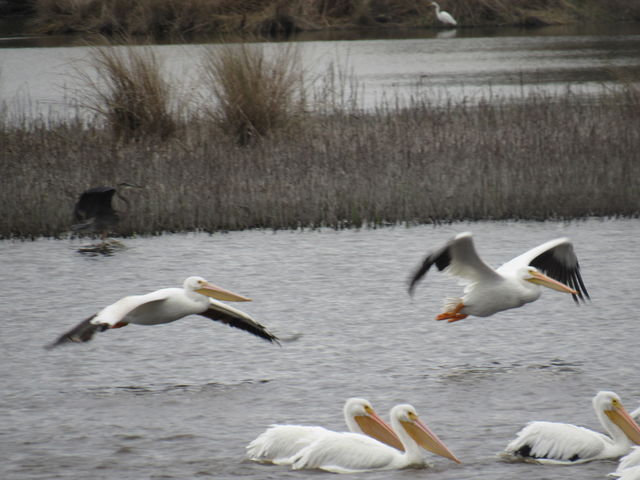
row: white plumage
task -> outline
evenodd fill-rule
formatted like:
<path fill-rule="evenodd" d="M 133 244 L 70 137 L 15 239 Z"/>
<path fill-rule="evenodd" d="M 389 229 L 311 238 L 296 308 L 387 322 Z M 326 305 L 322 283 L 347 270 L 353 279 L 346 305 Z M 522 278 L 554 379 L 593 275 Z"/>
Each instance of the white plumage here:
<path fill-rule="evenodd" d="M 322 427 L 318 426 L 286 425 L 273 425 L 247 445 L 247 455 L 253 461 L 278 464 L 291 464 L 291 457 L 307 446 L 324 436 L 332 435 L 338 433 Z M 402 448 L 402 444 L 396 435 L 376 413 L 368 400 L 360 398 L 350 398 L 345 403 L 343 410 L 344 419 L 350 432 L 373 436 L 383 442 L 388 443 L 396 448 Z"/>
<path fill-rule="evenodd" d="M 411 466 L 422 467 L 429 466 L 420 448 L 424 448 L 459 463 L 458 459 L 446 446 L 420 419 L 411 404 L 396 405 L 390 412 L 391 424 L 404 446 L 404 453 L 370 437 L 354 433 L 339 433 L 329 436 L 324 436 L 300 451 L 292 459 L 292 469 L 319 469 L 336 473 L 353 473 L 362 471 L 399 469 Z"/>
<path fill-rule="evenodd" d="M 456 26 L 457 22 L 449 12 L 445 11 L 441 11 L 438 2 L 431 2 L 431 6 L 435 7 L 436 17 L 439 21 L 445 25 L 452 26 Z"/>
<path fill-rule="evenodd" d="M 495 269 L 486 264 L 477 254 L 470 231 L 453 236 L 441 249 L 427 255 L 423 262 L 410 279 L 409 293 L 412 294 L 416 285 L 434 264 L 439 270 L 451 275 L 459 277 L 466 286 L 462 297 L 445 300 L 443 313 L 437 316 L 437 320 L 457 321 L 472 315 L 483 317 L 489 316 L 501 311 L 522 306 L 539 298 L 542 286 L 571 294 L 577 303 L 589 297 L 581 277 L 579 266 L 572 244 L 566 237 L 549 241 L 524 253 Z"/>
<path fill-rule="evenodd" d="M 147 294 L 127 296 L 106 307 L 83 321 L 69 331 L 63 334 L 49 346 L 50 348 L 70 342 L 88 342 L 96 332 L 125 326 L 129 324 L 154 325 L 169 323 L 189 315 L 198 314 L 243 330 L 272 342 L 277 342 L 278 339 L 246 313 L 216 300 L 212 297 L 227 301 L 250 301 L 250 299 L 212 284 L 200 277 L 193 276 L 186 279 L 183 284 L 183 288 L 165 288 Z"/>
<path fill-rule="evenodd" d="M 640 447 L 637 446 L 632 448 L 631 452 L 621 458 L 616 471 L 608 475 L 621 478 L 623 480 L 640 480 Z M 638 412 L 637 410 L 631 414 Z"/>
<path fill-rule="evenodd" d="M 517 433 L 517 437 L 507 445 L 504 453 L 508 456 L 534 460 L 540 463 L 559 464 L 575 464 L 600 459 L 617 458 L 628 453 L 634 443 L 640 443 L 640 428 L 623 406 L 617 394 L 607 391 L 600 391 L 593 399 L 593 407 L 600 422 L 610 436 L 581 427 L 569 424 L 552 422 L 532 422 Z"/>

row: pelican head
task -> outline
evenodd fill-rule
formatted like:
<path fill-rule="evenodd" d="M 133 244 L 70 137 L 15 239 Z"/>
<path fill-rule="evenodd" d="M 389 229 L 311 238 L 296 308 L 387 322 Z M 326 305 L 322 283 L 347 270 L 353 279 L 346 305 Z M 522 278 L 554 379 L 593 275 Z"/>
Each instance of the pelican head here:
<path fill-rule="evenodd" d="M 399 450 L 404 450 L 402 443 L 394 431 L 375 411 L 368 400 L 361 398 L 349 398 L 345 404 L 344 409 L 345 422 L 349 425 L 353 418 L 360 430 L 365 434 L 391 446 Z"/>
<path fill-rule="evenodd" d="M 593 398 L 593 407 L 596 412 L 603 412 L 633 443 L 640 445 L 640 427 L 623 406 L 619 397 L 616 393 L 609 391 L 601 391 Z"/>
<path fill-rule="evenodd" d="M 227 290 L 210 283 L 202 277 L 193 276 L 186 279 L 183 284 L 184 290 L 196 292 L 196 293 L 221 300 L 228 301 L 234 301 L 238 302 L 243 301 L 251 301 L 251 299 Z"/>
<path fill-rule="evenodd" d="M 462 463 L 435 434 L 422 421 L 417 414 L 413 406 L 406 404 L 402 404 L 394 407 L 391 411 L 392 418 L 396 419 L 414 441 L 423 448 L 441 456 L 448 458 L 457 463 Z"/>
<path fill-rule="evenodd" d="M 566 293 L 577 294 L 578 292 L 572 288 L 556 280 L 545 275 L 536 268 L 531 266 L 527 266 L 520 270 L 520 278 L 528 282 L 543 286 L 555 290 Z"/>

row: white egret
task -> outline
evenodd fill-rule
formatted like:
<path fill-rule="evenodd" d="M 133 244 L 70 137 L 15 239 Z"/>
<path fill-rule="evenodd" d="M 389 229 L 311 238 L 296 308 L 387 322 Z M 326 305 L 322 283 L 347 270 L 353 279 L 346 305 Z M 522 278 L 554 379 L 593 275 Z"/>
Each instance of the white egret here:
<path fill-rule="evenodd" d="M 436 18 L 445 25 L 450 26 L 456 26 L 457 22 L 449 12 L 445 11 L 441 11 L 438 2 L 432 1 L 430 5 L 435 7 Z"/>

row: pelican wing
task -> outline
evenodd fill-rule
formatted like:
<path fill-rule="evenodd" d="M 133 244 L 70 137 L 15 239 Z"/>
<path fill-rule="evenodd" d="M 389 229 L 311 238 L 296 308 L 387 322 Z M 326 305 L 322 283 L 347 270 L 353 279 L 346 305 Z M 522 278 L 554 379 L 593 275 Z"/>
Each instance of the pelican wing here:
<path fill-rule="evenodd" d="M 81 322 L 70 330 L 61 335 L 57 340 L 47 346 L 48 349 L 56 347 L 68 343 L 78 343 L 87 342 L 92 339 L 96 332 L 106 330 L 114 326 L 123 321 L 127 315 L 142 312 L 146 309 L 154 308 L 154 306 L 165 301 L 167 297 L 167 289 L 164 289 L 144 295 L 138 295 L 125 297 L 106 307 L 96 314 L 89 317 Z"/>
<path fill-rule="evenodd" d="M 287 425 L 273 425 L 248 444 L 246 448 L 248 456 L 251 460 L 259 462 L 268 462 L 280 465 L 292 463 L 291 459 L 295 454 L 321 437 L 332 432 L 323 427 L 315 426 Z"/>
<path fill-rule="evenodd" d="M 617 471 L 617 472 L 621 472 L 624 470 L 636 467 L 640 467 L 640 446 L 636 446 L 632 448 L 631 452 L 626 455 L 620 459 L 619 465 Z"/>
<path fill-rule="evenodd" d="M 572 295 L 575 302 L 583 301 L 590 298 L 582 279 L 580 272 L 580 268 L 571 241 L 567 238 L 560 238 L 546 242 L 534 248 L 511 260 L 498 268 L 498 273 L 505 273 L 516 270 L 521 267 L 532 266 L 536 268 L 550 277 L 574 289 L 577 293 Z"/>
<path fill-rule="evenodd" d="M 247 314 L 242 311 L 209 297 L 210 304 L 208 309 L 199 314 L 213 320 L 218 321 L 228 325 L 248 332 L 271 342 L 279 343 L 278 338 L 272 334 L 262 325 Z"/>
<path fill-rule="evenodd" d="M 88 342 L 96 332 L 106 328 L 106 327 L 92 323 L 92 320 L 96 317 L 96 313 L 81 322 L 70 330 L 59 336 L 57 340 L 47 345 L 45 348 L 50 349 L 68 343 Z"/>
<path fill-rule="evenodd" d="M 436 251 L 427 255 L 422 264 L 415 272 L 410 280 L 409 291 L 411 295 L 416 285 L 429 270 L 434 263 L 439 271 L 445 270 L 445 272 L 451 275 L 460 277 L 470 282 L 476 282 L 481 281 L 485 282 L 496 281 L 501 281 L 502 277 L 479 257 L 475 249 L 471 233 L 465 232 L 457 235 L 450 239 L 443 247 Z"/>
<path fill-rule="evenodd" d="M 598 433 L 585 428 L 569 424 L 552 422 L 531 422 L 517 434 L 516 439 L 509 443 L 505 450 L 507 454 L 519 457 L 532 458 L 544 463 L 560 463 L 571 464 L 584 462 L 597 457 L 604 447 L 604 436 Z"/>
<path fill-rule="evenodd" d="M 391 464 L 394 458 L 402 455 L 399 451 L 367 436 L 355 433 L 341 432 L 334 432 L 320 438 L 315 442 L 304 448 L 292 458 L 292 466 L 293 470 L 308 469 L 320 469 L 337 473 L 351 473 L 370 470 L 383 469 Z"/>

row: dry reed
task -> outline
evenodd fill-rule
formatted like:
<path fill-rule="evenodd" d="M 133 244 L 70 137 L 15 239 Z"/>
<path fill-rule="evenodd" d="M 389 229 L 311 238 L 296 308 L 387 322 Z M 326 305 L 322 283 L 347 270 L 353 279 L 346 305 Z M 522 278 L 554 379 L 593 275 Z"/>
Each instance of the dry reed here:
<path fill-rule="evenodd" d="M 304 77 L 299 49 L 295 44 L 290 44 L 270 54 L 265 51 L 266 46 L 259 44 L 238 43 L 208 46 L 204 52 L 202 64 L 206 87 L 214 97 L 213 106 L 208 110 L 209 115 L 220 129 L 233 138 L 241 145 L 246 145 L 275 131 L 289 126 L 303 113 L 306 99 Z"/>
<path fill-rule="evenodd" d="M 77 99 L 80 105 L 94 111 L 105 120 L 117 138 L 125 140 L 137 139 L 142 136 L 152 136 L 164 139 L 173 134 L 176 128 L 176 112 L 172 111 L 175 105 L 170 84 L 164 76 L 155 51 L 149 46 L 132 46 L 128 39 L 120 39 L 126 46 L 94 46 L 89 61 L 89 69 L 77 68 L 76 74 L 84 85 L 84 89 L 77 93 Z"/>
<path fill-rule="evenodd" d="M 194 117 L 183 135 L 159 144 L 145 137 L 134 143 L 115 142 L 107 130 L 78 122 L 49 125 L 37 122 L 16 127 L 6 122 L 0 124 L 0 141 L 5 146 L 0 153 L 0 237 L 58 236 L 68 234 L 75 197 L 87 187 L 124 181 L 146 185 L 146 193 L 135 198 L 130 215 L 117 233 L 124 234 L 195 230 L 214 231 L 249 228 L 352 227 L 403 223 L 490 219 L 567 219 L 591 216 L 638 216 L 640 209 L 640 161 L 640 130 L 632 127 L 640 121 L 640 106 L 634 94 L 585 99 L 571 94 L 556 98 L 540 94 L 507 102 L 434 106 L 418 102 L 405 108 L 382 108 L 372 113 L 309 115 L 294 135 L 285 128 L 251 146 L 242 147 L 220 135 L 212 135 L 211 123 Z"/>

